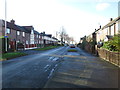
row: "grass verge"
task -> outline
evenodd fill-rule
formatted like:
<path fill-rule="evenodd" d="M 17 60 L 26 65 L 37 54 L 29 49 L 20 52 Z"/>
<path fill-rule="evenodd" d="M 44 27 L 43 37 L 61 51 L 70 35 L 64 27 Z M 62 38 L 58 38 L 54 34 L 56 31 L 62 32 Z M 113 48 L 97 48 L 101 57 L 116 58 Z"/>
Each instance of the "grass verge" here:
<path fill-rule="evenodd" d="M 59 46 L 50 46 L 42 48 L 32 49 L 35 50 L 39 51 L 52 49 L 54 48 L 61 47 Z"/>
<path fill-rule="evenodd" d="M 77 50 L 73 49 L 69 49 L 68 52 L 77 52 Z"/>
<path fill-rule="evenodd" d="M 1 56 L 3 57 L 0 57 L 0 60 L 6 60 L 18 57 L 28 55 L 26 53 L 18 52 L 12 52 L 10 53 L 5 53 Z"/>

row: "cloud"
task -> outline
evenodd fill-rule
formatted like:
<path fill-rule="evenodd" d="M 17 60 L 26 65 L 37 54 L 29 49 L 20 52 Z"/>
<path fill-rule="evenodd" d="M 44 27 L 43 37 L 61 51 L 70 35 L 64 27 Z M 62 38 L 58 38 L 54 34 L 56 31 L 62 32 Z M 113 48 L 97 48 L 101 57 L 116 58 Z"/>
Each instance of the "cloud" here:
<path fill-rule="evenodd" d="M 102 11 L 108 8 L 110 5 L 109 3 L 100 3 L 96 5 L 96 10 L 101 11 Z"/>

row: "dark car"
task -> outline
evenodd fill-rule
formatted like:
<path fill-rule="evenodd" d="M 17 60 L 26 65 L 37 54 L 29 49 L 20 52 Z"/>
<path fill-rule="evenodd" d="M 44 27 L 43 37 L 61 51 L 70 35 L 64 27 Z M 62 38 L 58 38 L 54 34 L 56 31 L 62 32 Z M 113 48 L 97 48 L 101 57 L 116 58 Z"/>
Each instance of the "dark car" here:
<path fill-rule="evenodd" d="M 75 48 L 75 45 L 74 44 L 70 44 L 70 48 Z"/>

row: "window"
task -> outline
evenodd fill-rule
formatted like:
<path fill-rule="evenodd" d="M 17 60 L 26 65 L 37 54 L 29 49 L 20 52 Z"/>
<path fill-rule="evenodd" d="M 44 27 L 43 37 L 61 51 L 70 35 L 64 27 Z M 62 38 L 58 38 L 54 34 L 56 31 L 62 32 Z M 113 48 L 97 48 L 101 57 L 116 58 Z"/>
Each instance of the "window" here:
<path fill-rule="evenodd" d="M 17 43 L 21 42 L 19 41 L 21 40 L 17 40 Z"/>
<path fill-rule="evenodd" d="M 28 41 L 26 39 L 26 44 L 28 44 Z"/>
<path fill-rule="evenodd" d="M 23 37 L 25 37 L 25 32 L 23 32 Z"/>
<path fill-rule="evenodd" d="M 17 31 L 17 35 L 20 35 L 20 31 Z"/>
<path fill-rule="evenodd" d="M 38 34 L 37 37 L 38 39 Z"/>
<path fill-rule="evenodd" d="M 9 48 L 10 50 L 11 46 L 9 43 Z"/>
<path fill-rule="evenodd" d="M 8 27 L 6 30 L 6 34 L 9 34 L 10 33 L 10 29 Z"/>

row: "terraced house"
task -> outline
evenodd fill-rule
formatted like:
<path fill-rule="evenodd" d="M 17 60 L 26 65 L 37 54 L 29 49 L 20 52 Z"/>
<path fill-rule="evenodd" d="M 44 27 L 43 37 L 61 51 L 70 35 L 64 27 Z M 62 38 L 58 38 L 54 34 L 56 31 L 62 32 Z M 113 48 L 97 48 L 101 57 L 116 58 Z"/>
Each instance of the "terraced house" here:
<path fill-rule="evenodd" d="M 114 35 L 119 34 L 120 34 L 120 16 L 114 19 L 111 18 L 109 23 L 108 23 L 102 27 L 101 26 L 97 29 L 95 29 L 95 31 L 91 34 L 87 36 L 83 37 L 80 39 L 81 47 L 87 51 L 92 53 L 96 53 L 96 51 L 98 47 L 97 46 L 99 45 L 97 45 L 100 41 L 105 42 L 112 39 L 113 36 L 114 38 Z"/>
<path fill-rule="evenodd" d="M 115 35 L 119 33 L 120 29 L 119 25 L 120 27 L 120 16 L 114 19 L 114 20 L 111 18 L 109 23 L 104 26 L 101 28 L 101 27 L 97 30 L 95 31 L 96 35 L 96 41 L 99 42 L 100 40 L 107 41 L 113 37 Z"/>
<path fill-rule="evenodd" d="M 39 31 L 34 30 L 34 27 L 32 26 L 22 26 L 16 25 L 14 20 L 12 20 L 9 22 L 7 22 L 7 28 L 5 32 L 5 22 L 4 20 L 0 20 L 2 26 L 1 27 L 0 37 L 4 38 L 5 36 L 5 34 L 8 38 L 7 45 L 8 45 L 7 49 L 9 49 L 6 51 L 11 51 L 24 49 L 36 47 L 42 47 L 46 44 L 50 44 L 51 41 L 53 43 L 58 40 L 54 38 L 53 40 L 52 35 L 50 36 L 44 33 L 45 34 L 41 33 L 37 32 Z M 44 38 L 47 37 L 49 38 Z M 3 45 L 4 47 L 4 44 Z"/>

